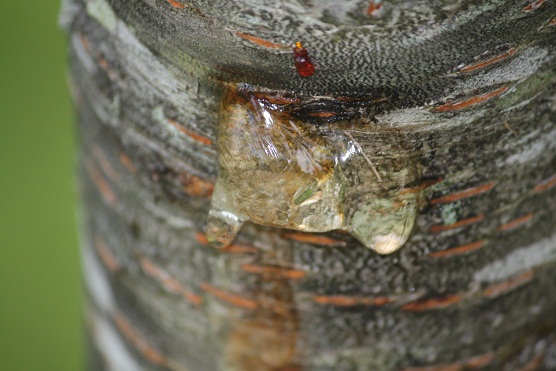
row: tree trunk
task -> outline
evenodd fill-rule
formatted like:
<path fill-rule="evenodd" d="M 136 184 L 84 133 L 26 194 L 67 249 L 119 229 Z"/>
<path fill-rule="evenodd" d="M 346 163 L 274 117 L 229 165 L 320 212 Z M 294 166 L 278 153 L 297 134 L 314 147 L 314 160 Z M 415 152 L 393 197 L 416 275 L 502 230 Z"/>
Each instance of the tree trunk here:
<path fill-rule="evenodd" d="M 276 2 L 256 0 L 66 0 L 60 20 L 70 33 L 71 88 L 77 107 L 80 139 L 79 182 L 83 205 L 81 232 L 92 370 L 152 370 L 556 370 L 556 126 L 556 1 L 391 0 L 386 2 L 287 0 Z"/>

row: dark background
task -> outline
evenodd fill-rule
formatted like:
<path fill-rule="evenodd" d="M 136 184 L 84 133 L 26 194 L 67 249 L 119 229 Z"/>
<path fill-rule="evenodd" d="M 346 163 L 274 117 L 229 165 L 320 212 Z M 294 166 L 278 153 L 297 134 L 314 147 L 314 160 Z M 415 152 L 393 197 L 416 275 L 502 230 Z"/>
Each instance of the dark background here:
<path fill-rule="evenodd" d="M 64 33 L 57 27 L 57 15 L 60 5 L 60 0 L 0 0 L 0 286 L 0 370 L 82 370 L 83 345 L 80 267 L 75 218 L 76 212 L 76 195 L 74 183 L 74 142 L 73 113 L 66 82 L 66 41 Z"/>

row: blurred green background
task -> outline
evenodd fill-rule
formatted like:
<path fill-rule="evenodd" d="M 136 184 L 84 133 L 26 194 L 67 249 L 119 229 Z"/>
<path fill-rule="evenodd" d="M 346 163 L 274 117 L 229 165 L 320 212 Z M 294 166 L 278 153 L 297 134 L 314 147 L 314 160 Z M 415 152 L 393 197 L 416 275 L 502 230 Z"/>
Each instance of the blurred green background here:
<path fill-rule="evenodd" d="M 74 147 L 73 113 L 65 79 L 66 70 L 65 35 L 57 27 L 57 16 L 60 0 L 0 0 L 0 263 L 0 370 L 82 370 L 83 338 L 81 331 L 81 284 L 75 222 Z"/>

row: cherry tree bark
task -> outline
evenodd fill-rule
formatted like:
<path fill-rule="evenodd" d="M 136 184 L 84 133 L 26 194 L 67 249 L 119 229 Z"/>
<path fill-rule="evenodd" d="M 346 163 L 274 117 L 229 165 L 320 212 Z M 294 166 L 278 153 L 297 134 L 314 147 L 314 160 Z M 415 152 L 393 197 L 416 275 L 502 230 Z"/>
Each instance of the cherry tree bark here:
<path fill-rule="evenodd" d="M 77 109 L 78 120 L 83 269 L 88 299 L 86 307 L 91 369 L 100 370 L 556 370 L 556 2 L 547 0 L 524 1 L 396 0 L 382 2 L 317 0 L 64 0 L 60 21 L 69 33 L 70 85 Z"/>

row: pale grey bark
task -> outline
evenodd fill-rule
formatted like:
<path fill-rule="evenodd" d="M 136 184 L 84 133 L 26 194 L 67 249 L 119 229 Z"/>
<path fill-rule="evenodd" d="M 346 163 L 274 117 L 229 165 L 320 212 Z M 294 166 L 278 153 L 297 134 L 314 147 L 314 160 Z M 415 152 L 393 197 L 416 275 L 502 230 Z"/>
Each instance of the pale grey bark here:
<path fill-rule="evenodd" d="M 254 370 L 556 370 L 556 160 L 556 3 L 549 1 L 390 1 L 368 15 L 369 1 L 293 1 L 76 0 L 65 3 L 62 20 L 70 36 L 71 85 L 78 112 L 80 146 L 80 185 L 83 201 L 83 247 L 85 281 L 90 300 L 87 309 L 93 369 Z M 219 250 L 208 245 L 204 235 L 218 164 L 217 136 L 223 95 L 236 94 L 270 104 L 291 99 L 294 119 L 317 127 L 325 136 L 338 130 L 354 130 L 362 149 L 382 174 L 387 174 L 401 153 L 416 171 L 399 190 L 418 194 L 418 213 L 408 242 L 392 255 L 379 255 L 345 233 L 306 234 L 247 222 L 232 245 Z M 300 78 L 293 65 L 292 46 L 302 40 L 315 64 L 314 76 Z M 349 170 L 349 180 L 370 172 L 356 166 Z"/>

